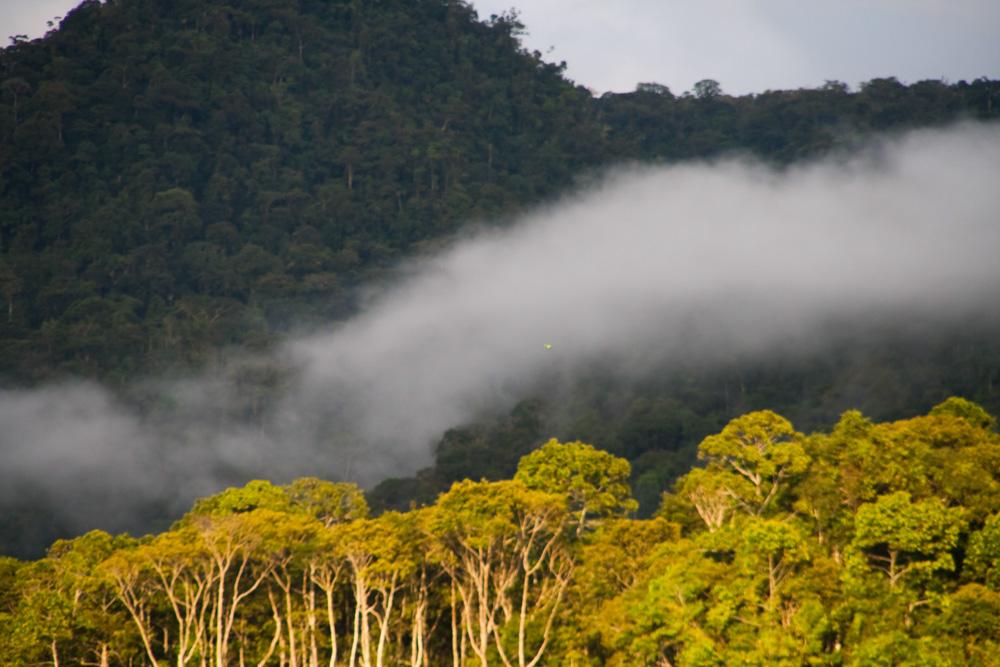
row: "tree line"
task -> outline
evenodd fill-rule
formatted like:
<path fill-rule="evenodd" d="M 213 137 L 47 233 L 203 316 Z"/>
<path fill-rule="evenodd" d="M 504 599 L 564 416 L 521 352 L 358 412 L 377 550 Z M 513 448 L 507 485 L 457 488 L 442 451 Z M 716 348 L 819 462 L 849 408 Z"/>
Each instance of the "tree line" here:
<path fill-rule="evenodd" d="M 952 397 L 915 419 L 876 423 L 855 411 L 845 413 L 830 432 L 799 433 L 788 420 L 769 410 L 746 413 L 700 442 L 700 465 L 691 469 L 664 495 L 656 517 L 634 520 L 628 461 L 580 442 L 551 441 L 521 459 L 512 480 L 457 482 L 429 504 L 372 516 L 358 487 L 306 477 L 282 486 L 259 480 L 199 500 L 169 531 L 140 538 L 96 532 L 54 543 L 45 558 L 35 561 L 0 560 L 0 664 L 373 666 L 478 665 L 997 665 L 1000 648 L 1000 443 L 993 416 L 967 400 Z"/>

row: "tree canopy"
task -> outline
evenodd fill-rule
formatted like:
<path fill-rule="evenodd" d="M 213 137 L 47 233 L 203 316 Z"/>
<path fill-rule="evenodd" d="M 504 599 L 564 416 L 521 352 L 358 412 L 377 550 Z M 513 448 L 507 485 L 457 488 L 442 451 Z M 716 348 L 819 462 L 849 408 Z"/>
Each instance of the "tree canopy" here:
<path fill-rule="evenodd" d="M 36 561 L 0 560 L 0 664 L 151 664 L 412 665 L 663 665 L 784 664 L 851 665 L 892 664 L 997 665 L 1000 652 L 1000 503 L 980 513 L 977 498 L 1000 480 L 1000 439 L 987 412 L 965 399 L 948 399 L 923 416 L 880 424 L 848 412 L 832 431 L 802 434 L 776 412 L 748 412 L 700 442 L 704 463 L 680 478 L 653 519 L 633 519 L 626 461 L 583 442 L 551 442 L 521 459 L 514 480 L 457 482 L 426 506 L 369 517 L 358 488 L 305 477 L 280 487 L 260 479 L 204 499 L 168 531 L 139 538 L 96 531 L 52 544 L 46 556 Z M 976 469 L 957 467 L 962 484 L 928 475 L 942 453 L 954 462 L 980 461 Z M 894 469 L 859 492 L 856 466 L 860 450 L 874 471 Z M 906 466 L 894 467 L 893 434 L 930 444 L 907 451 Z M 582 505 L 598 520 L 578 529 Z M 725 504 L 724 513 L 705 510 L 713 501 Z M 764 504 L 776 479 L 780 488 Z M 760 473 L 759 488 L 748 474 Z"/>

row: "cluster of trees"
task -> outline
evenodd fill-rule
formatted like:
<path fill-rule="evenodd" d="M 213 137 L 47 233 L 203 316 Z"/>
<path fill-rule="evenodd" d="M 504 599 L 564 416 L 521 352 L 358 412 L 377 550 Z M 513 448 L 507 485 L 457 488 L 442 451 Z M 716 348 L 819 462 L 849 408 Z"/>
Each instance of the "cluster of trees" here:
<path fill-rule="evenodd" d="M 542 386 L 504 415 L 453 426 L 436 443 L 434 464 L 410 477 L 386 479 L 366 493 L 374 509 L 405 509 L 412 501 L 429 502 L 458 479 L 504 479 L 514 474 L 519 458 L 553 435 L 560 439 L 600 443 L 603 449 L 632 463 L 632 491 L 639 504 L 638 517 L 649 518 L 659 507 L 661 493 L 695 463 L 699 442 L 738 415 L 762 409 L 774 409 L 807 431 L 829 428 L 846 409 L 857 409 L 879 422 L 925 412 L 953 393 L 969 397 L 995 414 L 1000 407 L 1000 353 L 994 327 L 963 323 L 964 331 L 945 330 L 916 342 L 904 332 L 883 331 L 878 339 L 859 340 L 855 337 L 832 344 L 819 358 L 787 358 L 739 359 L 711 368 L 672 368 L 631 382 L 602 367 L 584 370 L 571 390 L 558 386 Z"/>
<path fill-rule="evenodd" d="M 921 417 L 878 424 L 849 411 L 830 432 L 804 435 L 773 411 L 758 411 L 736 418 L 698 446 L 703 464 L 680 478 L 652 520 L 634 520 L 627 461 L 582 443 L 551 441 L 522 459 L 512 480 L 458 482 L 428 505 L 372 517 L 358 488 L 304 477 L 282 488 L 260 480 L 201 500 L 167 532 L 138 539 L 97 532 L 53 544 L 46 558 L 33 562 L 0 560 L 0 663 L 235 665 L 628 665 L 1000 665 L 1000 443 L 993 417 L 976 404 L 952 397 Z"/>
<path fill-rule="evenodd" d="M 611 133 L 608 147 L 618 159 L 664 160 L 702 158 L 734 151 L 749 152 L 776 164 L 786 164 L 850 144 L 873 133 L 940 124 L 959 117 L 995 119 L 1000 85 L 986 78 L 952 84 L 930 79 L 906 85 L 891 77 L 862 82 L 855 93 L 844 82 L 828 81 L 818 89 L 772 91 L 736 97 L 724 94 L 719 83 L 709 79 L 696 84 L 694 92 L 675 97 L 665 86 L 641 83 L 633 93 L 604 95 L 596 101 L 604 125 Z"/>
<path fill-rule="evenodd" d="M 265 345 L 292 324 L 329 320 L 351 312 L 353 288 L 404 255 L 440 242 L 468 220 L 500 220 L 561 190 L 586 170 L 621 161 L 685 159 L 745 150 L 780 163 L 816 154 L 869 132 L 941 123 L 963 116 L 996 118 L 1000 85 L 985 79 L 967 83 L 870 81 L 855 93 L 835 81 L 820 89 L 728 97 L 716 82 L 704 81 L 690 94 L 675 96 L 662 84 L 641 84 L 634 93 L 599 97 L 563 78 L 563 68 L 521 48 L 516 14 L 480 19 L 463 0 L 384 1 L 254 0 L 235 7 L 220 0 L 86 0 L 42 40 L 15 40 L 0 57 L 0 374 L 23 382 L 70 373 L 123 381 L 139 371 L 210 362 L 228 345 Z"/>
<path fill-rule="evenodd" d="M 139 539 L 96 532 L 52 545 L 48 557 L 35 563 L 4 562 L 1 658 L 4 664 L 25 664 L 37 660 L 108 665 L 132 662 L 227 665 L 232 664 L 332 665 L 443 664 L 445 660 L 537 664 L 552 640 L 554 623 L 573 571 L 575 542 L 601 518 L 622 514 L 634 508 L 627 486 L 628 463 L 584 444 L 552 442 L 523 460 L 514 481 L 457 483 L 431 507 L 370 517 L 363 494 L 355 485 L 302 478 L 282 488 L 260 480 L 201 500 L 168 533 Z"/>

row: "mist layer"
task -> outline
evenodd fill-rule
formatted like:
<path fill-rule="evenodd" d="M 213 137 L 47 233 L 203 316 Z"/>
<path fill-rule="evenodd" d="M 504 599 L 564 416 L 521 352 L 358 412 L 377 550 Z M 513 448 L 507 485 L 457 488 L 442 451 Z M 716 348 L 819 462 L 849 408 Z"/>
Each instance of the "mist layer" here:
<path fill-rule="evenodd" d="M 623 170 L 522 220 L 512 228 L 482 233 L 413 268 L 405 281 L 373 301 L 365 313 L 333 331 L 296 342 L 290 349 L 305 370 L 296 404 L 314 400 L 317 410 L 348 405 L 368 446 L 377 445 L 401 461 L 427 461 L 427 441 L 482 407 L 508 403 L 532 380 L 591 360 L 612 358 L 625 373 L 640 373 L 681 361 L 707 364 L 738 355 L 816 350 L 841 326 L 890 320 L 949 321 L 982 316 L 1000 293 L 1000 268 L 994 255 L 1000 246 L 1000 130 L 970 125 L 946 131 L 920 132 L 863 151 L 779 172 L 742 160 Z M 389 473 L 379 455 L 372 455 L 357 471 L 365 479 Z"/>
<path fill-rule="evenodd" d="M 444 251 L 404 266 L 393 284 L 372 293 L 359 315 L 326 331 L 291 341 L 275 354 L 290 371 L 262 414 L 248 420 L 237 410 L 239 387 L 218 376 L 149 384 L 172 402 L 166 413 L 139 415 L 98 385 L 81 383 L 2 393 L 0 407 L 0 502 L 9 504 L 27 488 L 63 509 L 68 525 L 81 529 L 135 527 L 135 508 L 157 503 L 186 505 L 193 495 L 213 492 L 225 484 L 254 477 L 281 479 L 310 474 L 370 484 L 391 475 L 408 474 L 432 461 L 432 445 L 444 430 L 484 412 L 505 410 L 539 382 L 572 375 L 574 368 L 596 361 L 614 364 L 625 378 L 694 364 L 709 368 L 735 356 L 815 353 L 843 330 L 886 322 L 958 326 L 993 314 L 1000 295 L 1000 127 L 968 124 L 945 130 L 915 132 L 856 152 L 778 171 L 744 158 L 662 167 L 622 167 L 511 224 L 472 232 Z"/>

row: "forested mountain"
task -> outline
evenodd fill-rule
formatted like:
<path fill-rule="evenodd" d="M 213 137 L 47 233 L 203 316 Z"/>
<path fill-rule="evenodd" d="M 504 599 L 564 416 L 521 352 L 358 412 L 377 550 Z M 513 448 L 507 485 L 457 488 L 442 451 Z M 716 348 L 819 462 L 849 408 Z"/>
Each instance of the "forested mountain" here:
<path fill-rule="evenodd" d="M 0 370 L 9 383 L 78 373 L 121 381 L 139 372 L 203 363 L 226 345 L 265 345 L 289 326 L 330 320 L 350 312 L 352 288 L 410 252 L 446 237 L 466 222 L 497 221 L 564 188 L 586 169 L 631 160 L 663 161 L 747 151 L 780 163 L 815 155 L 866 133 L 940 123 L 962 117 L 992 118 L 1000 114 L 1000 85 L 984 79 L 969 83 L 870 81 L 854 94 L 835 81 L 824 88 L 729 97 L 711 80 L 679 98 L 658 84 L 640 84 L 634 93 L 594 97 L 517 42 L 521 26 L 513 14 L 479 21 L 473 9 L 460 0 L 383 1 L 255 0 L 245 2 L 134 0 L 104 3 L 87 0 L 42 40 L 15 42 L 0 53 L 0 295 L 6 315 L 0 319 Z"/>
<path fill-rule="evenodd" d="M 650 521 L 626 518 L 636 505 L 628 490 L 628 462 L 580 442 L 551 441 L 520 460 L 512 480 L 456 483 L 427 507 L 370 518 L 363 494 L 356 486 L 303 478 L 281 487 L 259 480 L 199 500 L 170 530 L 139 539 L 97 531 L 53 544 L 46 557 L 30 563 L 0 558 L 0 664 L 127 664 L 434 665 L 606 665 L 619 666 L 796 665 L 1000 665 L 1000 445 L 994 418 L 969 400 L 950 398 L 923 416 L 877 424 L 855 411 L 845 413 L 832 430 L 805 435 L 777 413 L 762 410 L 738 417 L 698 446 L 704 465 L 683 475 Z"/>
<path fill-rule="evenodd" d="M 556 195 L 594 170 L 635 161 L 659 163 L 745 152 L 780 166 L 848 146 L 872 134 L 1000 115 L 1000 83 L 873 80 L 853 91 L 837 81 L 815 90 L 773 91 L 736 98 L 708 79 L 682 95 L 654 83 L 639 84 L 633 93 L 595 96 L 519 44 L 520 23 L 514 13 L 483 20 L 462 0 L 248 0 L 241 2 L 178 0 L 87 0 L 41 40 L 14 42 L 0 53 L 0 382 L 6 389 L 83 375 L 123 389 L 139 376 L 224 365 L 229 350 L 268 349 L 291 329 L 335 321 L 354 313 L 359 289 L 377 282 L 399 261 L 443 244 L 469 223 L 502 224 L 517 213 Z M 441 437 L 437 465 L 410 479 L 388 480 L 368 498 L 377 510 L 431 502 L 455 480 L 511 477 L 521 457 L 553 434 L 593 442 L 633 462 L 633 480 L 644 517 L 657 509 L 661 491 L 690 466 L 698 441 L 743 411 L 775 407 L 811 428 L 832 421 L 846 403 L 859 404 L 878 420 L 923 411 L 953 392 L 974 398 L 993 411 L 1000 406 L 1000 349 L 991 330 L 968 330 L 908 349 L 911 340 L 889 338 L 860 352 L 848 342 L 821 361 L 743 364 L 622 387 L 595 368 L 567 401 L 528 396 L 507 419 L 456 426 Z M 6 551 L 35 553 L 42 546 L 18 527 L 48 511 L 28 494 L 9 525 L 0 527 Z M 123 390 L 144 409 L 158 398 Z M 271 374 L 251 382 L 279 384 Z"/>
<path fill-rule="evenodd" d="M 4 370 L 8 377 L 37 378 L 63 372 L 120 376 L 158 364 L 198 362 L 208 350 L 227 344 L 259 344 L 292 322 L 325 320 L 345 312 L 345 290 L 416 242 L 441 237 L 465 221 L 497 216 L 565 184 L 581 165 L 596 163 L 599 133 L 586 92 L 561 79 L 560 68 L 518 50 L 515 20 L 502 17 L 485 24 L 462 2 L 247 2 L 238 9 L 221 2 L 85 2 L 45 39 L 12 45 L 2 52 L 3 96 L 0 164 L 3 220 Z"/>

